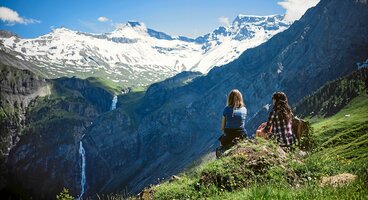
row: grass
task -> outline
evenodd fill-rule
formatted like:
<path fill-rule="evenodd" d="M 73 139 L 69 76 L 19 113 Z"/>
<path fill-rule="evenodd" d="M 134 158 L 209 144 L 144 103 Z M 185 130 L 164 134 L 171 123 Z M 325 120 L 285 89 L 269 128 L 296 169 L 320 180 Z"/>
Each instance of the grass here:
<path fill-rule="evenodd" d="M 368 152 L 368 95 L 366 94 L 353 99 L 345 108 L 335 115 L 331 117 L 319 120 L 313 124 L 314 131 L 319 143 L 319 154 L 333 154 L 344 155 L 345 157 L 350 159 L 355 158 L 363 158 L 368 156 L 363 153 Z"/>
<path fill-rule="evenodd" d="M 368 118 L 368 112 L 363 112 L 368 110 L 368 95 L 366 94 L 358 97 L 354 99 L 342 110 L 335 115 L 331 117 L 323 119 L 319 118 L 313 118 L 310 120 L 317 121 L 313 125 L 316 136 L 321 136 L 333 134 L 339 130 L 349 128 L 353 126 L 360 125 L 366 123 Z"/>
<path fill-rule="evenodd" d="M 135 93 L 145 92 L 147 90 L 147 86 L 135 86 L 133 87 L 131 92 L 137 92 Z"/>
<path fill-rule="evenodd" d="M 283 157 L 277 154 L 278 146 L 271 142 L 260 139 L 258 145 L 251 142 L 244 142 L 225 153 L 228 155 L 217 160 L 213 160 L 203 164 L 189 172 L 182 174 L 180 179 L 172 182 L 166 182 L 160 185 L 153 187 L 154 193 L 154 199 L 189 199 L 214 198 L 226 194 L 236 193 L 243 188 L 247 188 L 259 184 L 273 183 L 275 184 L 280 182 L 287 185 L 289 181 L 294 181 L 294 177 L 288 175 L 286 166 L 290 165 L 288 157 Z"/>
<path fill-rule="evenodd" d="M 100 77 L 90 77 L 85 80 L 87 80 L 94 86 L 96 87 L 100 87 L 104 89 L 105 89 L 111 93 L 116 95 L 121 93 L 122 86 L 117 83 L 114 82 L 108 79 L 107 79 Z"/>
<path fill-rule="evenodd" d="M 218 200 L 229 199 L 235 200 L 248 199 L 258 199 L 262 200 L 275 199 L 288 199 L 292 200 L 297 199 L 319 199 L 323 200 L 328 199 L 366 199 L 368 195 L 368 191 L 365 187 L 364 183 L 359 180 L 352 184 L 342 187 L 337 188 L 329 186 L 330 187 L 321 187 L 315 184 L 308 185 L 298 188 L 291 188 L 282 184 L 266 185 L 256 185 L 250 188 L 243 189 L 239 191 L 235 192 L 227 192 L 215 197 L 207 198 L 210 199 Z"/>
<path fill-rule="evenodd" d="M 261 165 L 261 172 L 249 165 L 249 156 L 233 154 L 201 165 L 191 171 L 182 173 L 179 180 L 167 181 L 159 185 L 150 188 L 154 199 L 280 199 L 367 199 L 368 195 L 368 116 L 368 95 L 365 94 L 355 98 L 343 109 L 335 115 L 328 118 L 321 118 L 313 117 L 312 121 L 318 148 L 305 158 L 298 158 L 297 154 L 290 153 L 288 158 L 284 159 L 278 158 L 274 159 L 262 154 L 264 163 L 260 159 L 257 166 Z M 340 174 L 349 172 L 358 176 L 357 180 L 350 184 L 340 187 L 320 186 L 320 177 Z M 260 140 L 260 144 L 256 145 L 248 143 L 244 143 L 230 151 L 250 147 L 258 151 L 266 145 L 273 153 L 276 147 L 271 143 Z"/>

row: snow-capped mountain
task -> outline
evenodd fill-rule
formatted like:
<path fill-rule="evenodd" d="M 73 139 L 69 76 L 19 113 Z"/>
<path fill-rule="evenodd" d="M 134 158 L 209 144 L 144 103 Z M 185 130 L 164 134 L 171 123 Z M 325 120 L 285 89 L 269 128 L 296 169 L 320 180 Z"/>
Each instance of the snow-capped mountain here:
<path fill-rule="evenodd" d="M 92 76 L 101 76 L 126 85 L 144 85 L 164 79 L 185 70 L 198 71 L 206 73 L 213 67 L 225 64 L 235 59 L 244 51 L 249 48 L 254 47 L 266 41 L 274 35 L 288 28 L 289 24 L 283 21 L 283 15 L 259 16 L 239 15 L 230 26 L 220 27 L 211 33 L 194 39 L 181 36 L 174 37 L 164 33 L 146 27 L 142 22 L 129 22 L 108 33 L 102 34 L 92 34 L 75 31 L 64 28 L 58 28 L 47 34 L 33 39 L 23 39 L 11 34 L 0 34 L 0 45 L 8 51 L 12 51 L 18 58 L 29 61 L 34 64 L 44 73 L 51 78 L 66 76 L 78 76 L 82 78 Z"/>
<path fill-rule="evenodd" d="M 204 73 L 208 72 L 213 66 L 220 66 L 235 60 L 243 52 L 247 49 L 255 47 L 266 41 L 276 34 L 288 28 L 290 23 L 284 21 L 284 16 L 282 15 L 261 16 L 247 15 L 238 15 L 230 26 L 224 27 L 223 25 L 211 33 L 197 38 L 196 41 L 203 41 L 202 49 L 204 50 L 203 55 L 197 64 L 192 67 L 191 70 L 196 71 L 200 71 Z"/>

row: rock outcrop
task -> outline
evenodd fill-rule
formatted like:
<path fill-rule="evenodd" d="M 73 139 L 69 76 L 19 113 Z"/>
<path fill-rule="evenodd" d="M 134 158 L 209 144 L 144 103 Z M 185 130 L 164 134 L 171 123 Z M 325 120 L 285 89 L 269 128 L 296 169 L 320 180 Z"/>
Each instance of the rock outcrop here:
<path fill-rule="evenodd" d="M 353 174 L 349 173 L 342 173 L 344 174 L 339 174 L 334 176 L 322 177 L 320 186 L 328 186 L 339 187 L 347 185 L 353 182 L 357 179 L 357 176 Z"/>

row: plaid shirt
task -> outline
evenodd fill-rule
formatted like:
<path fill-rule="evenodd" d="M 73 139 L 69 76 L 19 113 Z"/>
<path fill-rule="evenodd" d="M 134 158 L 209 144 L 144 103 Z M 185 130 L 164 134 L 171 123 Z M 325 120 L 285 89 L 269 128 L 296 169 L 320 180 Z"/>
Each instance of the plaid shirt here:
<path fill-rule="evenodd" d="M 292 145 L 295 141 L 295 136 L 292 132 L 292 128 L 291 119 L 288 123 L 282 116 L 280 112 L 279 114 L 278 111 L 272 110 L 270 114 L 269 113 L 269 118 L 266 126 L 264 130 L 268 131 L 272 125 L 272 129 L 270 137 L 276 139 L 281 146 L 288 146 Z"/>

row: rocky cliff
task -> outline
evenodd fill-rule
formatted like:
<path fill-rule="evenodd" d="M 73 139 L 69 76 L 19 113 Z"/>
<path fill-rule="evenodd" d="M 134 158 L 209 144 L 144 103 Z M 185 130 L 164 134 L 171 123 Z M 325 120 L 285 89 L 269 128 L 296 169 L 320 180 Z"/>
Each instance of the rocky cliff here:
<path fill-rule="evenodd" d="M 5 185 L 4 175 L 6 171 L 4 164 L 11 148 L 15 146 L 19 140 L 21 133 L 20 129 L 24 127 L 25 121 L 26 110 L 29 104 L 38 96 L 44 96 L 50 94 L 48 83 L 44 78 L 40 77 L 25 69 L 13 68 L 1 62 L 0 67 L 0 142 L 0 189 L 4 187 Z"/>
<path fill-rule="evenodd" d="M 0 77 L 0 87 L 1 91 L 0 93 L 1 101 L 0 99 L 1 113 L 1 125 L 2 129 L 1 131 L 2 141 L 9 141 L 9 144 L 2 144 L 2 155 L 8 154 L 10 147 L 16 142 L 11 140 L 16 138 L 17 136 L 15 132 L 25 123 L 25 116 L 26 110 L 31 101 L 38 96 L 44 96 L 49 95 L 50 91 L 48 86 L 46 80 L 38 76 L 27 70 L 16 69 L 6 65 L 0 63 L 0 68 L 1 72 Z"/>
<path fill-rule="evenodd" d="M 100 113 L 101 112 L 105 112 L 110 110 L 111 106 L 111 102 L 113 97 L 112 93 L 101 86 L 97 86 L 93 84 L 90 80 L 86 79 L 80 79 L 75 77 L 69 78 L 62 77 L 64 78 L 53 79 L 56 83 L 61 85 L 68 89 L 77 91 L 91 104 L 97 107 Z M 102 97 L 107 97 L 105 98 L 100 98 Z"/>
<path fill-rule="evenodd" d="M 0 104 L 1 142 L 1 195 L 7 194 L 17 198 L 26 198 L 49 199 L 59 193 L 63 187 L 67 187 L 76 197 L 80 190 L 80 175 L 81 168 L 79 150 L 79 143 L 85 131 L 100 114 L 110 110 L 113 94 L 103 86 L 91 81 L 74 78 L 63 78 L 52 80 L 47 80 L 25 69 L 18 69 L 17 67 L 1 64 L 0 68 L 1 72 L 0 78 L 1 88 L 0 92 L 1 98 Z"/>

